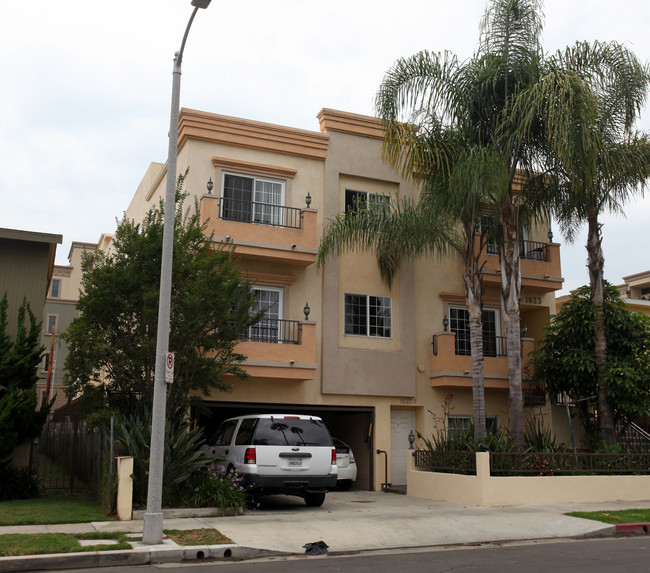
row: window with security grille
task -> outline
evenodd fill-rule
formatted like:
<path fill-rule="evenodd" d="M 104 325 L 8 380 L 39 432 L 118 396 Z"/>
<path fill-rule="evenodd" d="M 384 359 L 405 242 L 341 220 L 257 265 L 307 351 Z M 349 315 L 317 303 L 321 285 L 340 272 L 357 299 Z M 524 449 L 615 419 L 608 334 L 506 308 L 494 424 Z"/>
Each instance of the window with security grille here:
<path fill-rule="evenodd" d="M 382 337 L 389 338 L 392 334 L 392 298 L 386 297 L 345 293 L 345 322 L 344 333 L 348 334 L 373 337 Z"/>
<path fill-rule="evenodd" d="M 277 225 L 283 225 L 283 212 L 282 208 L 284 200 L 284 184 L 281 182 L 258 178 L 229 174 L 224 174 L 222 207 L 221 214 L 222 218 L 239 221 Z"/>

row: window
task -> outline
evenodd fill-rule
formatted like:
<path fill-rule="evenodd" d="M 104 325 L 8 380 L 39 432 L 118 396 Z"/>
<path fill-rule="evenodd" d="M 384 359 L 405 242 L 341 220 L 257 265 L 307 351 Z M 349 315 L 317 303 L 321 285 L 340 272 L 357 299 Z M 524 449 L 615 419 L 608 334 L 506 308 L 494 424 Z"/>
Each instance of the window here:
<path fill-rule="evenodd" d="M 447 418 L 448 440 L 454 440 L 462 437 L 469 431 L 474 416 L 454 415 L 448 415 Z M 498 429 L 498 416 L 486 416 L 486 429 L 488 433 L 496 433 Z"/>
<path fill-rule="evenodd" d="M 257 178 L 228 174 L 224 174 L 222 210 L 220 215 L 225 219 L 274 225 L 283 225 L 284 183 L 280 182 Z"/>
<path fill-rule="evenodd" d="M 386 195 L 345 189 L 345 213 L 368 204 L 370 205 L 382 203 L 390 204 L 390 196 Z"/>
<path fill-rule="evenodd" d="M 282 290 L 268 287 L 254 287 L 252 291 L 256 294 L 256 299 L 253 305 L 252 312 L 256 313 L 262 310 L 264 311 L 264 317 L 256 324 L 249 327 L 247 335 L 248 340 L 267 342 L 277 342 L 280 337 L 280 319 L 282 315 Z"/>
<path fill-rule="evenodd" d="M 353 294 L 345 293 L 345 325 L 344 330 L 345 334 L 349 334 L 374 337 L 391 337 L 391 315 L 392 299 L 387 297 Z"/>
<path fill-rule="evenodd" d="M 471 356 L 471 351 L 469 320 L 469 315 L 467 309 L 460 307 L 449 307 L 450 325 L 450 331 L 456 334 L 456 355 Z M 484 356 L 496 357 L 505 355 L 501 348 L 497 311 L 493 309 L 484 309 L 482 314 L 483 332 L 483 350 Z"/>
<path fill-rule="evenodd" d="M 46 327 L 46 334 L 51 334 L 53 329 L 53 328 L 57 326 L 58 319 L 58 315 L 51 315 L 51 314 L 47 316 Z"/>
<path fill-rule="evenodd" d="M 60 298 L 60 294 L 61 280 L 59 279 L 52 279 L 51 286 L 51 297 L 54 298 Z"/>

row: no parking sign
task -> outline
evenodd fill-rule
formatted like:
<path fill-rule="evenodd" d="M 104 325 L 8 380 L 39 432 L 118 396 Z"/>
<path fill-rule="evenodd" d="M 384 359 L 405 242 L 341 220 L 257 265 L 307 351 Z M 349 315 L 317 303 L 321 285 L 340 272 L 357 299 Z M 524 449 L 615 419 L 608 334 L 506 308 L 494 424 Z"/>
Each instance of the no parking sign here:
<path fill-rule="evenodd" d="M 169 352 L 166 356 L 165 382 L 169 384 L 173 383 L 174 373 L 174 353 Z"/>

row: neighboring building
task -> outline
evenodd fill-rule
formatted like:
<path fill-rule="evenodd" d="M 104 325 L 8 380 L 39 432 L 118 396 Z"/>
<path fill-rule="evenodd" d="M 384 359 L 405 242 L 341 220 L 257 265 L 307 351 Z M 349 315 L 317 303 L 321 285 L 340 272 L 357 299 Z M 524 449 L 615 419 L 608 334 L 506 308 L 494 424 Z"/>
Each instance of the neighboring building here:
<path fill-rule="evenodd" d="M 37 385 L 37 394 L 39 398 L 39 406 L 45 401 L 55 400 L 52 411 L 56 410 L 67 403 L 67 399 L 63 390 L 64 365 L 67 354 L 67 348 L 60 336 L 68 327 L 77 315 L 76 304 L 79 298 L 82 274 L 81 261 L 82 254 L 86 251 L 94 251 L 98 246 L 92 243 L 73 242 L 68 256 L 69 266 L 54 265 L 52 278 L 44 308 L 42 343 L 45 347 L 45 354 L 39 372 L 39 381 Z"/>
<path fill-rule="evenodd" d="M 191 110 L 183 108 L 180 119 L 178 173 L 189 169 L 185 191 L 200 202 L 201 215 L 215 241 L 232 243 L 246 275 L 253 280 L 263 306 L 271 305 L 264 326 L 252 327 L 238 349 L 249 357 L 244 365 L 251 377 L 237 382 L 232 393 L 215 393 L 206 402 L 213 414 L 206 424 L 209 429 L 227 417 L 253 411 L 313 413 L 324 418 L 333 435 L 351 445 L 358 463 L 357 486 L 378 491 L 386 481 L 395 485 L 406 483 L 406 455 L 411 431 L 429 436 L 443 425 L 451 432 L 461 429 L 472 418 L 471 363 L 461 261 L 454 257 L 421 259 L 403 264 L 390 289 L 381 281 L 374 255 L 363 252 L 346 254 L 317 269 L 315 263 L 319 241 L 328 220 L 358 200 L 395 200 L 399 197 L 416 197 L 417 191 L 380 160 L 383 132 L 379 119 L 326 109 L 319 112 L 320 133 Z M 548 241 L 548 227 L 534 229 L 521 244 L 522 294 L 522 322 L 527 329 L 522 351 L 525 358 L 555 309 L 555 292 L 562 287 L 559 245 Z M 485 383 L 488 420 L 492 426 L 508 425 L 508 379 L 500 296 L 499 256 L 485 254 Z M 165 193 L 166 166 L 158 163 L 150 166 L 125 215 L 138 221 Z M 530 386 L 530 372 L 524 367 L 528 416 L 544 416 L 544 421 L 565 432 L 563 410 L 545 404 L 541 391 Z"/>
<path fill-rule="evenodd" d="M 624 284 L 617 286 L 619 290 L 628 310 L 645 314 L 650 316 L 650 270 L 625 277 L 623 277 Z"/>
<path fill-rule="evenodd" d="M 0 299 L 6 292 L 8 297 L 8 334 L 14 338 L 16 334 L 18 310 L 25 297 L 29 303 L 32 311 L 37 318 L 41 318 L 47 293 L 50 286 L 56 252 L 56 245 L 62 243 L 62 235 L 51 234 L 0 228 Z"/>

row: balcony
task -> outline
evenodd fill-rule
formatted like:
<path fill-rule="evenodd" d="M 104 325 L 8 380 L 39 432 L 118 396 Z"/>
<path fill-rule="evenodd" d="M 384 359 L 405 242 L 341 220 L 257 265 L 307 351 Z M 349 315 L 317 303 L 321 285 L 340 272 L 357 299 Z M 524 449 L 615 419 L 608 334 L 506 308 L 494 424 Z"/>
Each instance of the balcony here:
<path fill-rule="evenodd" d="M 520 240 L 519 251 L 522 280 L 522 287 L 540 292 L 552 292 L 562 288 L 562 282 L 560 260 L 559 244 Z M 481 258 L 481 262 L 485 262 L 484 271 L 484 285 L 491 287 L 501 287 L 499 252 L 498 247 L 488 244 L 485 254 Z M 475 249 L 478 249 L 478 238 L 475 242 Z"/>
<path fill-rule="evenodd" d="M 306 267 L 315 262 L 317 251 L 317 241 L 316 224 L 317 211 L 309 208 L 304 209 L 204 195 L 200 201 L 201 222 L 206 224 L 205 233 L 213 235 L 215 240 L 234 244 L 236 255 L 242 259 L 247 260 Z"/>
<path fill-rule="evenodd" d="M 455 333 L 445 332 L 433 336 L 433 351 L 430 361 L 430 378 L 432 387 L 472 388 L 472 372 L 471 355 L 468 337 L 457 337 Z M 509 389 L 506 337 L 485 337 L 484 342 L 484 384 L 486 389 Z M 534 340 L 530 338 L 522 338 L 522 356 L 526 357 L 533 350 Z M 526 364 L 521 364 L 524 369 Z"/>
<path fill-rule="evenodd" d="M 311 321 L 304 321 L 269 319 L 264 319 L 243 333 L 240 341 L 236 346 L 235 351 L 243 354 L 248 357 L 242 366 L 252 378 L 271 380 L 282 380 L 303 381 L 315 379 L 316 363 L 316 340 L 315 335 L 316 323 Z"/>

